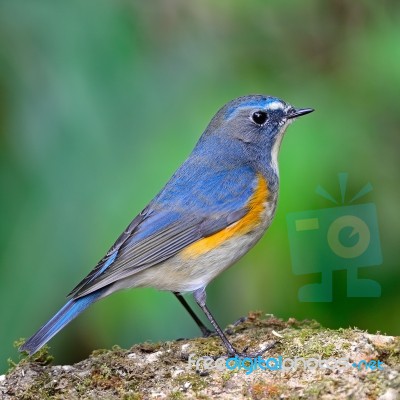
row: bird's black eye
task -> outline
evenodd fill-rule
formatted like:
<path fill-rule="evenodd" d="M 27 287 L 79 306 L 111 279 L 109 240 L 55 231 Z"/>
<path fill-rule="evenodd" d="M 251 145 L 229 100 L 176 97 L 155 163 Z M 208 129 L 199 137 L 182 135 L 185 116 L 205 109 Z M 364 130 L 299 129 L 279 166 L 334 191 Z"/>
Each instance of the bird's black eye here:
<path fill-rule="evenodd" d="M 267 113 L 263 111 L 257 111 L 252 114 L 251 118 L 253 122 L 259 125 L 262 125 L 267 121 L 268 117 Z"/>

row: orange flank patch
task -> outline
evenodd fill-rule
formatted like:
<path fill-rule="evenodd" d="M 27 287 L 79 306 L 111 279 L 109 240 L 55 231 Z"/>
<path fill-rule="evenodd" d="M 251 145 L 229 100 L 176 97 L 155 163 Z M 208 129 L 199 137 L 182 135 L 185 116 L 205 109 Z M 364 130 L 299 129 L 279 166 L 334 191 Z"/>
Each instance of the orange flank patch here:
<path fill-rule="evenodd" d="M 182 251 L 181 255 L 185 258 L 197 257 L 216 248 L 229 239 L 237 235 L 243 235 L 249 232 L 261 222 L 261 216 L 265 208 L 265 204 L 268 194 L 268 189 L 266 181 L 260 173 L 258 176 L 258 185 L 248 204 L 248 212 L 243 218 L 224 229 L 212 235 L 197 241 Z"/>

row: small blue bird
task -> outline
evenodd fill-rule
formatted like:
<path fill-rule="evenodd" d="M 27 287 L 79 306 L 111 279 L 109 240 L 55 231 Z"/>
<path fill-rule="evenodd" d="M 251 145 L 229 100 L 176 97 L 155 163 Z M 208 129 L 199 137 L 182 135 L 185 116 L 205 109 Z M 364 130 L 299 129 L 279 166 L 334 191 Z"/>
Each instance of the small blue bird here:
<path fill-rule="evenodd" d="M 206 287 L 215 277 L 234 263 L 254 246 L 272 222 L 276 210 L 279 183 L 278 162 L 278 153 L 285 130 L 294 118 L 310 113 L 313 109 L 297 109 L 278 98 L 260 95 L 248 95 L 229 102 L 217 112 L 187 159 L 158 194 L 130 224 L 100 262 L 69 294 L 69 301 L 37 332 L 21 346 L 19 350 L 34 354 L 58 332 L 94 302 L 120 289 L 139 287 L 151 287 L 161 290 L 172 291 L 190 314 L 205 336 L 211 332 L 200 320 L 181 295 L 190 291 L 231 355 L 239 354 L 227 338 L 206 306 Z"/>

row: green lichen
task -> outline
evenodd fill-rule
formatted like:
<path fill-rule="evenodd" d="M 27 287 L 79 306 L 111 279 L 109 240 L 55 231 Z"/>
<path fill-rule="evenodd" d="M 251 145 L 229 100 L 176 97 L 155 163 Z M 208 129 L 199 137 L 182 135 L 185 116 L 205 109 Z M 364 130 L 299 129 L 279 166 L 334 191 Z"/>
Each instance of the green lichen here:
<path fill-rule="evenodd" d="M 178 391 L 172 391 L 167 397 L 168 400 L 182 400 L 186 398 L 186 396 L 182 393 L 184 392 Z"/>
<path fill-rule="evenodd" d="M 131 394 L 124 394 L 122 398 L 122 400 L 143 400 L 144 398 L 142 394 L 138 393 L 135 393 Z"/>
<path fill-rule="evenodd" d="M 50 347 L 45 344 L 39 351 L 34 354 L 30 356 L 27 352 L 23 351 L 24 352 L 19 353 L 19 360 L 20 361 L 16 362 L 10 358 L 8 360 L 9 367 L 8 374 L 18 365 L 22 363 L 32 362 L 44 366 L 49 365 L 55 358 L 49 353 Z M 25 338 L 21 338 L 13 342 L 14 348 L 18 349 L 26 342 Z"/>
<path fill-rule="evenodd" d="M 184 390 L 188 390 L 188 389 L 192 390 L 196 393 L 203 389 L 207 386 L 207 381 L 203 378 L 199 376 L 201 375 L 194 373 L 187 373 L 179 375 L 177 378 L 175 378 L 174 382 Z"/>

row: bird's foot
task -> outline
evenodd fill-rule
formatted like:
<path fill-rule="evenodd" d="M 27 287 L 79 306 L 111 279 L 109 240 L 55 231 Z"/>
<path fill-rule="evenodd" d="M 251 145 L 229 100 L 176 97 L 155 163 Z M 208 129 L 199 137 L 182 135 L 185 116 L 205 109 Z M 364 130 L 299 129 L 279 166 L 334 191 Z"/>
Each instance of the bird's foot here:
<path fill-rule="evenodd" d="M 245 321 L 249 318 L 244 316 L 242 317 L 241 317 L 232 324 L 230 328 L 226 328 L 224 331 L 227 335 L 231 335 L 235 333 L 234 332 L 233 328 L 234 328 L 245 322 Z"/>
<path fill-rule="evenodd" d="M 248 352 L 247 353 L 248 347 L 244 348 L 243 352 L 239 352 L 234 349 L 233 350 L 235 351 L 231 352 L 231 350 L 228 354 L 229 357 L 234 357 L 236 356 L 242 358 L 256 358 L 262 355 L 266 352 L 273 348 L 280 341 L 274 341 L 259 351 L 257 352 Z"/>

